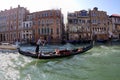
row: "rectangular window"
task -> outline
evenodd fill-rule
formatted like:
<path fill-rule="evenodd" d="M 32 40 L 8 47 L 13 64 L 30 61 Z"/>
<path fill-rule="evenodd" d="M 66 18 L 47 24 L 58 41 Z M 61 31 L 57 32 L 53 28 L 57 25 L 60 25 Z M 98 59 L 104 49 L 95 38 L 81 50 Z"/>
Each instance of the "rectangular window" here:
<path fill-rule="evenodd" d="M 59 16 L 60 15 L 58 10 L 57 12 L 56 10 L 56 16 Z"/>
<path fill-rule="evenodd" d="M 38 21 L 38 26 L 40 26 L 40 21 Z"/>
<path fill-rule="evenodd" d="M 35 25 L 35 21 L 33 21 L 33 25 Z"/>
<path fill-rule="evenodd" d="M 81 19 L 79 19 L 79 23 L 81 23 Z"/>
<path fill-rule="evenodd" d="M 85 20 L 82 20 L 82 23 L 85 23 Z"/>
<path fill-rule="evenodd" d="M 50 16 L 52 16 L 52 10 L 50 13 Z"/>
<path fill-rule="evenodd" d="M 26 29 L 28 29 L 28 24 L 26 24 Z"/>
<path fill-rule="evenodd" d="M 90 23 L 90 20 L 87 20 L 87 23 Z"/>
<path fill-rule="evenodd" d="M 40 34 L 40 29 L 38 29 L 38 34 Z"/>
<path fill-rule="evenodd" d="M 44 24 L 41 25 L 44 26 Z"/>
<path fill-rule="evenodd" d="M 49 34 L 49 28 L 46 28 L 46 34 Z"/>
<path fill-rule="evenodd" d="M 35 30 L 33 30 L 33 35 L 35 35 Z"/>
<path fill-rule="evenodd" d="M 46 34 L 46 28 L 44 28 L 44 34 Z"/>
<path fill-rule="evenodd" d="M 59 34 L 59 28 L 57 28 L 56 32 L 57 30 L 57 34 Z"/>
<path fill-rule="evenodd" d="M 43 35 L 44 32 L 42 27 L 42 31 L 41 31 Z"/>
<path fill-rule="evenodd" d="M 32 27 L 31 21 L 30 23 L 30 27 Z"/>
<path fill-rule="evenodd" d="M 53 34 L 53 29 L 51 27 L 51 34 Z"/>

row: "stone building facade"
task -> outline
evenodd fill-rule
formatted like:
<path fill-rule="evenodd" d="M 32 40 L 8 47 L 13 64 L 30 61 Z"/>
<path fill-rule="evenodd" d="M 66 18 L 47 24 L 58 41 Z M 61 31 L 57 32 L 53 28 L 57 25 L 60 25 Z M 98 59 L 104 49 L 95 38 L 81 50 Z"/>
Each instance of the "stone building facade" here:
<path fill-rule="evenodd" d="M 67 24 L 69 36 L 68 35 L 69 39 L 70 40 L 82 40 L 84 41 L 93 39 L 93 37 L 97 40 L 107 40 L 109 39 L 108 34 L 109 36 L 108 32 L 109 28 L 108 23 L 108 18 L 109 18 L 106 12 L 104 11 L 99 11 L 97 7 L 93 8 L 93 10 L 85 11 L 87 10 L 76 11 L 73 13 L 68 13 L 67 17 L 68 16 L 67 20 L 68 18 L 68 24 Z"/>
<path fill-rule="evenodd" d="M 111 31 L 113 39 L 120 39 L 120 15 L 116 14 L 112 14 L 109 18 L 111 19 L 112 25 Z"/>
<path fill-rule="evenodd" d="M 22 32 L 21 37 L 22 35 L 22 40 L 20 40 L 26 43 L 30 42 L 31 39 L 32 41 L 32 38 L 33 34 L 32 36 L 33 31 L 32 30 L 33 22 L 28 20 L 27 22 L 27 20 L 23 22 L 22 25 Z"/>
<path fill-rule="evenodd" d="M 83 41 L 87 40 L 86 41 L 91 39 L 91 34 L 90 23 L 90 19 L 88 11 L 84 10 L 80 10 L 82 11 L 77 11 L 73 13 L 68 13 L 67 17 L 68 21 L 67 27 L 68 31 L 68 35 L 69 33 L 68 37 L 70 41 L 81 41 L 85 40 Z"/>
<path fill-rule="evenodd" d="M 105 11 L 101 11 L 97 9 L 99 8 L 95 7 L 94 6 L 93 10 L 89 10 L 89 15 L 91 23 L 90 24 L 93 35 L 94 36 L 96 37 L 96 40 L 101 41 L 109 40 L 107 39 L 109 38 L 108 35 L 109 35 L 108 32 L 109 28 L 108 23 L 108 16 L 106 12 Z"/>
<path fill-rule="evenodd" d="M 22 32 L 22 23 L 25 19 L 27 15 L 29 12 L 26 8 L 22 7 L 21 8 L 19 4 L 17 8 L 12 8 L 12 7 L 8 10 L 1 11 L 0 14 L 0 41 L 5 42 L 3 41 L 8 42 L 12 42 L 16 40 L 21 40 L 22 38 L 21 34 Z"/>

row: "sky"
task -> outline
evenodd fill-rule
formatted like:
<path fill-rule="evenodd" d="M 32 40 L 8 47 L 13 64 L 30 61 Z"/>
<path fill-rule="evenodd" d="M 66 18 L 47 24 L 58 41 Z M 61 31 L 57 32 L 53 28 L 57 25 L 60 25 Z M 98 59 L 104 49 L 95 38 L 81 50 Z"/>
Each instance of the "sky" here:
<path fill-rule="evenodd" d="M 70 12 L 79 11 L 85 9 L 83 10 L 93 9 L 94 7 L 98 7 L 98 10 L 102 11 L 106 11 L 108 15 L 116 14 L 120 14 L 120 0 L 1 0 L 0 3 L 0 11 L 3 10 L 3 12 L 6 8 L 7 10 L 11 8 L 9 7 L 16 8 L 19 4 L 22 7 L 24 7 L 28 9 L 31 13 L 33 12 L 45 10 L 52 9 L 61 9 L 63 14 L 64 14 L 64 18 L 66 23 L 67 13 Z"/>

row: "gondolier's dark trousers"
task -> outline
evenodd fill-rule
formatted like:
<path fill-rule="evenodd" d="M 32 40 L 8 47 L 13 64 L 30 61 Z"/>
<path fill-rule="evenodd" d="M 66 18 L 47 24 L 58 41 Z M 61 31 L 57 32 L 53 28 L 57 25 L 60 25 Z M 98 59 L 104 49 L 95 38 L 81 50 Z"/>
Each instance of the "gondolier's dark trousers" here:
<path fill-rule="evenodd" d="M 37 45 L 36 48 L 35 52 L 38 53 L 39 53 L 39 45 Z"/>

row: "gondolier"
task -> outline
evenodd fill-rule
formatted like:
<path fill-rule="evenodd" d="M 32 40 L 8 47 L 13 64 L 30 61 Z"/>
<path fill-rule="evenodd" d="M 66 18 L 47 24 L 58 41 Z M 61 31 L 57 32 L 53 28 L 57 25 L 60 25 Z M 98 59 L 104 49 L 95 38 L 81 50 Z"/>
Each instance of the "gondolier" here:
<path fill-rule="evenodd" d="M 39 52 L 39 46 L 40 44 L 44 45 L 41 40 L 41 38 L 39 38 L 36 44 L 36 50 L 35 51 L 37 55 Z"/>

